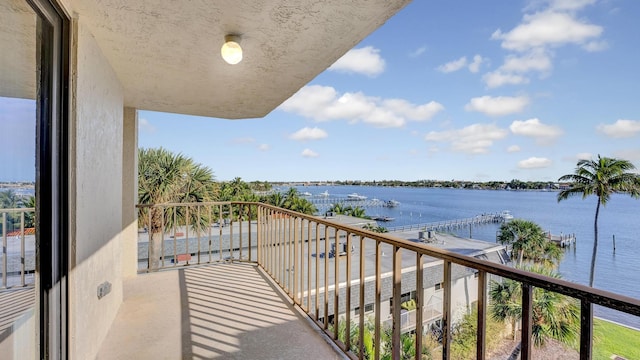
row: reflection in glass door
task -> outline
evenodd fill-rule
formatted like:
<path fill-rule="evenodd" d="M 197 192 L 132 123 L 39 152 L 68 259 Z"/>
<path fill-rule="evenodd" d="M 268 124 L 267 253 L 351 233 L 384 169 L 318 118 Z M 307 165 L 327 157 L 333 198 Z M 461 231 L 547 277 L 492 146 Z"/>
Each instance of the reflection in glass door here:
<path fill-rule="evenodd" d="M 64 250 L 59 241 L 65 236 L 63 221 L 65 212 L 59 205 L 65 193 L 64 171 L 60 159 L 64 157 L 63 110 L 64 87 L 60 86 L 64 67 L 63 55 L 64 39 L 61 18 L 52 5 L 44 0 L 0 0 L 0 288 L 0 359 L 12 359 L 59 358 L 64 356 L 66 323 L 64 308 L 65 290 L 60 284 L 65 264 L 60 255 Z"/>
<path fill-rule="evenodd" d="M 36 359 L 36 335 L 37 323 L 35 306 L 37 296 L 35 288 L 35 262 L 36 258 L 35 239 L 37 228 L 35 224 L 36 126 L 36 103 L 38 77 L 37 68 L 37 16 L 33 9 L 23 0 L 1 0 L 0 5 L 0 69 L 0 234 L 2 245 L 2 253 L 0 257 L 0 269 L 2 277 L 0 281 L 0 359 Z"/>

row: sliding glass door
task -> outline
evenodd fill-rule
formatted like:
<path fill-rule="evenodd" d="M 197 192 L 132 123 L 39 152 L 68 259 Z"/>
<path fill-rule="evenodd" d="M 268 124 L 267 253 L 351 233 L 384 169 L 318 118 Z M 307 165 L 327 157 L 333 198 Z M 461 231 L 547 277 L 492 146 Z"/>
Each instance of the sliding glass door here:
<path fill-rule="evenodd" d="M 0 0 L 0 239 L 2 246 L 0 257 L 0 359 L 64 358 L 66 354 L 66 322 L 67 224 L 67 135 L 68 23 L 55 6 L 46 1 Z"/>

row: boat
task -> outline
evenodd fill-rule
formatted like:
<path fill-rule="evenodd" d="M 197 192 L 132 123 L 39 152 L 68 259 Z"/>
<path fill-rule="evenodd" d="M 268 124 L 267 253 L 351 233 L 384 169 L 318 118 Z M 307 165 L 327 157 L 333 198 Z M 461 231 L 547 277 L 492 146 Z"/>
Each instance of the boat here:
<path fill-rule="evenodd" d="M 329 196 L 329 193 L 326 189 L 325 191 L 319 194 L 318 195 L 318 196 L 327 197 Z"/>
<path fill-rule="evenodd" d="M 311 196 L 313 195 L 309 192 L 303 192 L 299 194 L 302 196 Z"/>
<path fill-rule="evenodd" d="M 500 215 L 503 221 L 508 221 L 513 219 L 514 217 L 509 210 L 503 210 Z"/>
<path fill-rule="evenodd" d="M 348 194 L 347 197 L 348 200 L 366 200 L 367 198 L 366 196 L 360 195 L 356 193 L 350 193 L 352 194 Z"/>
<path fill-rule="evenodd" d="M 401 202 L 399 202 L 395 200 L 388 200 L 385 204 L 385 206 L 390 207 L 395 207 L 401 204 L 399 203 Z"/>
<path fill-rule="evenodd" d="M 387 222 L 395 220 L 395 218 L 387 216 L 375 216 L 371 219 L 378 221 L 382 221 Z"/>

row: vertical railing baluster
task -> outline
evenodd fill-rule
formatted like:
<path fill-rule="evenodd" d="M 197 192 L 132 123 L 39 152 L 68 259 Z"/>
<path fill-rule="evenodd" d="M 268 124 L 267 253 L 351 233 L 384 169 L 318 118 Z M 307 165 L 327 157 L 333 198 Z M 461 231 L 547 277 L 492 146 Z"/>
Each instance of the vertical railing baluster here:
<path fill-rule="evenodd" d="M 174 207 L 173 212 L 173 234 L 174 234 L 173 238 L 173 242 L 174 248 L 173 257 L 174 267 L 177 266 L 178 261 L 177 260 L 177 213 L 177 209 L 178 208 Z"/>
<path fill-rule="evenodd" d="M 294 286 L 293 281 L 294 277 L 293 270 L 294 272 L 293 261 L 294 256 L 292 248 L 293 247 L 294 227 L 295 225 L 292 226 L 292 223 L 295 224 L 295 219 L 292 215 L 287 215 L 286 225 L 287 233 L 287 263 L 286 267 L 287 271 L 286 273 L 287 277 L 287 292 L 292 299 Z"/>
<path fill-rule="evenodd" d="M 381 311 L 380 307 L 381 301 L 381 272 L 382 252 L 381 248 L 382 244 L 380 240 L 376 240 L 376 250 L 375 271 L 376 275 L 375 288 L 375 299 L 374 336 L 374 355 L 375 360 L 379 360 L 380 356 L 381 344 L 380 345 L 381 337 Z"/>
<path fill-rule="evenodd" d="M 346 286 L 345 309 L 345 321 L 346 325 L 345 336 L 345 347 L 348 351 L 351 347 L 351 283 L 351 273 L 352 269 L 351 258 L 351 235 L 348 231 L 346 234 L 346 255 L 345 274 Z"/>
<path fill-rule="evenodd" d="M 7 274 L 8 270 L 7 261 L 7 253 L 8 249 L 7 248 L 8 244 L 7 237 L 7 223 L 6 219 L 7 217 L 7 213 L 3 211 L 2 216 L 3 241 L 3 251 L 2 255 L 3 259 L 3 266 L 2 277 L 3 287 L 7 288 Z"/>
<path fill-rule="evenodd" d="M 249 262 L 253 262 L 252 251 L 253 246 L 252 231 L 252 207 L 250 204 L 247 209 L 248 209 L 248 250 Z"/>
<path fill-rule="evenodd" d="M 530 359 L 532 355 L 532 340 L 531 342 L 532 330 L 533 288 L 530 284 L 522 283 L 522 313 L 521 346 L 521 359 L 524 360 Z"/>
<path fill-rule="evenodd" d="M 218 222 L 219 236 L 218 240 L 219 244 L 219 252 L 218 261 L 222 261 L 223 259 L 223 228 L 224 224 L 223 219 L 223 204 L 220 204 L 219 207 L 219 215 L 218 213 L 219 218 Z"/>
<path fill-rule="evenodd" d="M 147 249 L 148 256 L 147 263 L 147 271 L 151 271 L 152 258 L 152 254 L 151 250 L 154 245 L 152 242 L 153 227 L 152 226 L 152 210 L 155 208 L 152 206 L 147 208 L 148 210 L 148 225 L 147 234 L 148 238 Z M 164 257 L 162 257 L 162 267 L 164 267 Z M 164 223 L 164 217 L 162 220 L 163 220 Z"/>
<path fill-rule="evenodd" d="M 328 301 L 329 281 L 329 266 L 328 262 L 329 258 L 329 235 L 328 226 L 325 225 L 324 232 L 325 251 L 324 256 L 325 261 L 324 262 L 324 285 L 323 318 L 324 322 L 323 323 L 325 332 L 328 328 L 328 307 L 329 299 Z"/>
<path fill-rule="evenodd" d="M 339 272 L 340 250 L 339 245 L 340 231 L 336 228 L 334 228 L 334 257 L 334 303 L 333 309 L 334 319 L 334 339 L 338 339 L 339 319 Z"/>
<path fill-rule="evenodd" d="M 580 360 L 591 360 L 592 356 L 593 327 L 593 305 L 590 301 L 582 299 L 581 302 L 580 341 Z"/>
<path fill-rule="evenodd" d="M 307 294 L 307 311 L 306 309 L 307 314 L 311 315 L 311 272 L 312 262 L 311 254 L 312 250 L 311 243 L 311 234 L 312 236 L 311 227 L 311 220 L 307 219 L 307 277 L 307 288 L 306 286 Z"/>
<path fill-rule="evenodd" d="M 190 223 L 189 214 L 189 206 L 185 204 L 185 252 L 186 254 L 190 254 L 189 247 L 189 221 Z"/>
<path fill-rule="evenodd" d="M 443 359 L 450 359 L 451 328 L 451 322 L 452 318 L 451 307 L 451 286 L 452 288 L 451 280 L 451 262 L 445 259 L 443 266 L 443 287 L 444 291 L 443 302 L 443 310 L 442 333 Z"/>
<path fill-rule="evenodd" d="M 298 273 L 300 270 L 298 259 L 298 244 L 299 240 L 298 231 L 298 223 L 299 219 L 295 216 L 293 227 L 294 236 L 293 241 L 293 253 L 294 259 L 291 270 L 293 277 L 293 300 L 294 304 L 300 304 L 298 293 Z"/>
<path fill-rule="evenodd" d="M 228 257 L 230 262 L 233 262 L 234 257 L 233 256 L 233 251 L 234 235 L 233 231 L 234 227 L 233 216 L 233 204 L 230 203 L 229 206 L 229 253 Z"/>
<path fill-rule="evenodd" d="M 211 227 L 212 229 L 212 224 L 211 222 L 213 218 L 213 214 L 212 210 L 213 206 L 209 205 L 208 207 L 207 205 L 208 213 L 207 219 L 208 229 L 208 262 L 211 263 L 212 261 L 212 232 Z"/>
<path fill-rule="evenodd" d="M 243 250 L 242 252 L 243 246 L 243 221 L 244 209 L 243 205 L 239 205 L 238 207 L 238 211 L 239 215 L 238 214 L 239 238 L 239 244 L 238 246 L 239 250 L 238 257 L 239 261 L 242 261 L 243 257 Z"/>
<path fill-rule="evenodd" d="M 393 304 L 392 313 L 393 311 L 392 320 L 392 359 L 400 359 L 401 341 L 400 343 L 401 325 L 401 298 L 402 290 L 401 286 L 402 272 L 402 257 L 401 248 L 394 244 L 393 251 Z"/>
<path fill-rule="evenodd" d="M 476 359 L 481 360 L 485 360 L 486 332 L 486 314 L 487 300 L 487 275 L 485 271 L 479 270 L 478 273 L 478 290 L 477 312 L 478 316 L 477 321 L 477 344 Z"/>
<path fill-rule="evenodd" d="M 365 237 L 362 235 L 360 235 L 359 264 L 359 352 L 358 356 L 360 360 L 364 359 L 364 338 L 365 324 L 364 320 L 365 306 L 366 306 L 365 301 Z"/>
<path fill-rule="evenodd" d="M 25 215 L 24 211 L 21 211 L 21 232 L 20 230 L 21 238 L 20 246 L 21 262 L 21 286 L 25 286 Z"/>
<path fill-rule="evenodd" d="M 420 253 L 416 253 L 416 305 L 415 314 L 416 318 L 415 331 L 416 336 L 415 345 L 415 360 L 422 360 L 423 327 L 424 295 L 424 277 L 423 258 Z"/>
<path fill-rule="evenodd" d="M 320 255 L 319 238 L 319 226 L 317 222 L 315 222 L 315 248 L 316 252 L 315 263 L 315 294 L 314 299 L 315 305 L 314 303 L 315 313 L 315 320 L 318 321 L 319 317 L 319 285 L 320 283 L 319 276 L 320 270 L 319 272 L 320 263 L 319 259 Z"/>
<path fill-rule="evenodd" d="M 200 245 L 201 239 L 201 207 L 200 205 L 196 205 L 197 215 L 196 222 L 193 223 L 197 224 L 196 230 L 197 234 L 197 263 L 200 264 L 201 262 L 201 243 Z"/>

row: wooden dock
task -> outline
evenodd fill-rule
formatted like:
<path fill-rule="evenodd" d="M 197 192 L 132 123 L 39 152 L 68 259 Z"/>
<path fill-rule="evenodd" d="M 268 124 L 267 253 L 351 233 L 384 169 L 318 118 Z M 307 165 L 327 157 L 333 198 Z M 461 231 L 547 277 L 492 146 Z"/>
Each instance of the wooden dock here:
<path fill-rule="evenodd" d="M 549 232 L 548 232 L 547 236 L 550 241 L 561 247 L 569 247 L 576 244 L 576 238 L 575 234 L 566 234 L 554 235 Z"/>
<path fill-rule="evenodd" d="M 463 228 L 468 226 L 481 225 L 491 223 L 499 223 L 505 221 L 501 214 L 497 213 L 495 214 L 484 214 L 469 218 L 450 220 L 437 222 L 418 224 L 413 224 L 388 228 L 388 232 L 397 232 L 417 230 L 430 231 L 448 231 Z"/>

